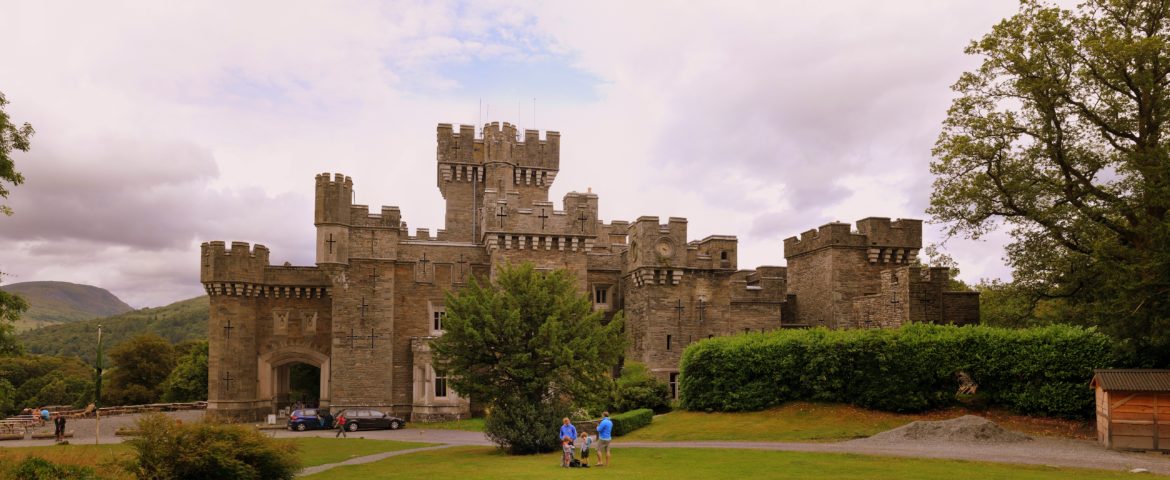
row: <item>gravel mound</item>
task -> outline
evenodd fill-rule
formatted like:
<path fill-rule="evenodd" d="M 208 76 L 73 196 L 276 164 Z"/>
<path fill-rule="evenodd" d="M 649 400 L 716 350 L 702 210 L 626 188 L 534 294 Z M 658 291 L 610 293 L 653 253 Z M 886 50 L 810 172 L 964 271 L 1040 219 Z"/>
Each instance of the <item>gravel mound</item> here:
<path fill-rule="evenodd" d="M 1026 442 L 1033 439 L 1029 436 L 1007 430 L 995 423 L 982 417 L 971 415 L 966 415 L 954 419 L 939 421 L 916 421 L 901 427 L 877 434 L 864 440 L 876 443 L 903 443 L 912 442 L 917 443 L 944 442 L 994 444 Z"/>

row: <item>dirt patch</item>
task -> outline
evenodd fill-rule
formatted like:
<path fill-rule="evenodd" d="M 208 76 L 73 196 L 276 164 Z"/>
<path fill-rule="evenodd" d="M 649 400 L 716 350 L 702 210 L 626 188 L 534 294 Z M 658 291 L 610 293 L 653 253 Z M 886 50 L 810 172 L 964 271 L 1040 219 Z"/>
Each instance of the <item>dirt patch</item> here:
<path fill-rule="evenodd" d="M 915 421 L 901 427 L 874 435 L 861 441 L 880 443 L 935 442 L 972 443 L 994 444 L 1026 442 L 1033 439 L 1029 436 L 1004 429 L 996 423 L 982 417 L 971 415 L 965 415 L 954 419 L 938 421 Z"/>

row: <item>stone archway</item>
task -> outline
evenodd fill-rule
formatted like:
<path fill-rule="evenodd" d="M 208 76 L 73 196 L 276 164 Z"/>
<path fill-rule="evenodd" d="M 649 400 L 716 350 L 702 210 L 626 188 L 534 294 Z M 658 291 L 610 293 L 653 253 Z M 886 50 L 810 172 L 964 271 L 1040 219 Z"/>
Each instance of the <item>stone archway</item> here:
<path fill-rule="evenodd" d="M 286 346 L 258 357 L 259 389 L 259 400 L 265 404 L 270 405 L 270 412 L 276 413 L 282 395 L 287 395 L 289 388 L 289 367 L 294 364 L 301 363 L 318 368 L 320 373 L 319 407 L 327 409 L 330 404 L 329 386 L 330 382 L 330 360 L 328 356 L 306 346 Z"/>

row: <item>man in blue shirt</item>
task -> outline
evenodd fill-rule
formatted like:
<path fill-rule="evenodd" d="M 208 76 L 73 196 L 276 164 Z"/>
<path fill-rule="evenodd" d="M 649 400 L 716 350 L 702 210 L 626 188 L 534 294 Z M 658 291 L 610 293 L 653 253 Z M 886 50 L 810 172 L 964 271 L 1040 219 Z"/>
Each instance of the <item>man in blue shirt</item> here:
<path fill-rule="evenodd" d="M 563 439 L 563 438 L 567 436 L 571 439 L 577 439 L 577 431 L 575 427 L 571 424 L 570 419 L 566 417 L 567 418 L 563 418 L 563 424 L 560 428 L 560 433 L 559 438 Z M 572 440 L 569 442 L 572 443 Z"/>
<path fill-rule="evenodd" d="M 598 446 L 597 450 L 598 462 L 598 466 L 608 466 L 610 463 L 610 444 L 613 425 L 609 417 L 608 411 L 602 413 L 603 418 L 597 427 L 598 437 Z M 604 462 L 602 455 L 604 451 Z"/>

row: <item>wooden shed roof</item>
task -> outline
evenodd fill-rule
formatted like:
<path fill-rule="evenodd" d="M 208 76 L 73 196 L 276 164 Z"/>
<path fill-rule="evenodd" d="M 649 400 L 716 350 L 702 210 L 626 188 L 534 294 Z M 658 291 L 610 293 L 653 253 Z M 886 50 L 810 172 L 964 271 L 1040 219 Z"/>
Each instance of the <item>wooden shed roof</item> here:
<path fill-rule="evenodd" d="M 1164 369 L 1102 369 L 1093 371 L 1095 374 L 1092 381 L 1092 386 L 1099 386 L 1106 391 L 1136 391 L 1159 392 L 1170 392 L 1170 370 Z"/>

